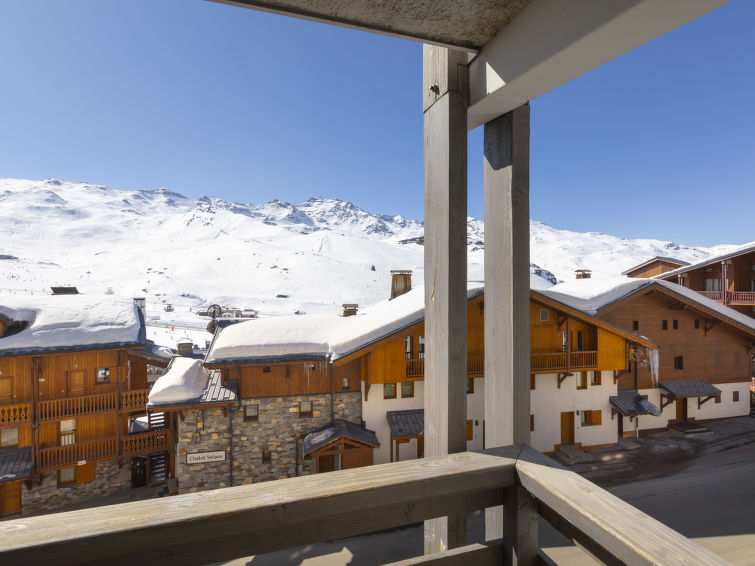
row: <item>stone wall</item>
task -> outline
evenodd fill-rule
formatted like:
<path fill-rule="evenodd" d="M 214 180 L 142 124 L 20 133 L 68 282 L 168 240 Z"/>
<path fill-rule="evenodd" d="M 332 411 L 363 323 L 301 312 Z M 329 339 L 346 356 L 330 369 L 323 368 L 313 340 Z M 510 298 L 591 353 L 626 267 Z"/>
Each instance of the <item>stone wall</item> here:
<path fill-rule="evenodd" d="M 107 496 L 129 491 L 131 487 L 131 475 L 130 466 L 126 463 L 120 468 L 117 460 L 109 460 L 95 463 L 94 480 L 86 483 L 70 484 L 58 487 L 57 482 L 58 474 L 55 472 L 42 474 L 41 485 L 34 484 L 30 491 L 24 482 L 22 486 L 22 515 L 34 514 L 53 511 L 59 508 L 101 498 Z"/>
<path fill-rule="evenodd" d="M 361 424 L 361 392 L 340 392 L 333 395 L 333 412 L 331 416 L 331 394 L 299 395 L 241 400 L 241 406 L 233 405 L 228 411 L 230 418 L 220 409 L 187 412 L 184 421 L 178 423 L 176 475 L 181 493 L 238 485 L 297 476 L 297 459 L 299 476 L 314 473 L 314 461 L 302 458 L 301 447 L 303 436 L 313 429 L 326 424 L 334 418 Z M 225 461 L 199 464 L 187 464 L 187 453 L 225 451 Z M 299 405 L 300 401 L 313 401 L 312 417 L 299 417 Z M 258 405 L 258 419 L 254 421 L 244 420 L 244 407 L 248 405 Z M 263 451 L 270 451 L 270 462 L 262 462 Z M 230 441 L 231 434 L 233 439 L 232 452 Z"/>

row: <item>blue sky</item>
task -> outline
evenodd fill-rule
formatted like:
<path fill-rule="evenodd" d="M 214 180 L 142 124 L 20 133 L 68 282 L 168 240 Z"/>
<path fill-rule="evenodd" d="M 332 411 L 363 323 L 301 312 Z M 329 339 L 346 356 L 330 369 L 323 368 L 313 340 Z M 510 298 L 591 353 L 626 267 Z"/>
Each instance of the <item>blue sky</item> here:
<path fill-rule="evenodd" d="M 196 0 L 132 0 L 128 2 L 28 0 L 0 4 L 0 176 L 39 179 L 54 177 L 131 189 L 166 187 L 194 197 L 208 194 L 245 202 L 262 202 L 276 198 L 297 203 L 312 195 L 345 198 L 370 211 L 422 218 L 421 48 L 420 44 Z M 755 1 L 735 1 L 533 101 L 531 163 L 531 217 L 559 228 L 671 240 L 689 244 L 740 243 L 755 240 L 755 104 Z M 469 137 L 469 213 L 482 217 L 482 132 L 478 127 Z"/>

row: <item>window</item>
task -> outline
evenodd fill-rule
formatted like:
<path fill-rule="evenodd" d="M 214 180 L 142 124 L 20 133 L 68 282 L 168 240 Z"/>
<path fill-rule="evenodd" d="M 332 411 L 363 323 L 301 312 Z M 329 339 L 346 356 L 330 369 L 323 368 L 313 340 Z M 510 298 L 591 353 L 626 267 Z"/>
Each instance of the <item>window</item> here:
<path fill-rule="evenodd" d="M 313 401 L 299 401 L 299 418 L 309 418 L 313 416 Z"/>
<path fill-rule="evenodd" d="M 257 422 L 259 419 L 259 405 L 255 404 L 249 405 L 244 405 L 244 422 Z"/>
<path fill-rule="evenodd" d="M 674 330 L 678 330 L 679 328 L 679 324 L 677 319 L 673 320 L 673 328 Z"/>
<path fill-rule="evenodd" d="M 590 384 L 594 386 L 599 385 L 601 385 L 601 373 L 598 371 L 591 371 L 593 372 L 588 372 L 591 374 L 590 379 Z"/>
<path fill-rule="evenodd" d="M 65 468 L 58 471 L 58 487 L 74 483 L 76 478 L 75 468 L 71 467 L 69 468 Z"/>
<path fill-rule="evenodd" d="M 271 373 L 271 367 L 269 366 L 265 366 L 262 371 L 264 372 L 262 373 Z"/>
<path fill-rule="evenodd" d="M 534 414 L 531 414 L 530 417 L 530 431 L 534 431 Z"/>
<path fill-rule="evenodd" d="M 549 320 L 549 310 L 547 309 L 540 309 L 539 313 L 540 319 L 540 321 L 545 322 Z"/>
<path fill-rule="evenodd" d="M 466 440 L 469 441 L 473 440 L 473 421 L 471 420 L 467 420 L 466 423 Z"/>
<path fill-rule="evenodd" d="M 536 374 L 531 374 L 530 377 L 530 388 L 531 390 L 535 390 L 536 388 Z"/>
<path fill-rule="evenodd" d="M 734 391 L 733 394 L 733 402 L 739 402 L 740 398 L 739 393 L 739 391 Z"/>
<path fill-rule="evenodd" d="M 720 279 L 716 278 L 705 278 L 705 291 L 712 292 L 716 292 L 721 291 L 721 283 Z"/>
<path fill-rule="evenodd" d="M 342 380 L 342 389 L 344 390 L 348 390 L 350 387 L 350 380 L 348 377 L 344 377 Z"/>
<path fill-rule="evenodd" d="M 599 410 L 582 410 L 581 413 L 581 426 L 598 426 L 602 424 L 602 412 Z"/>
<path fill-rule="evenodd" d="M 422 359 L 424 358 L 425 350 L 425 345 L 424 336 L 419 336 L 418 341 L 418 356 L 421 360 Z"/>
<path fill-rule="evenodd" d="M 396 399 L 397 396 L 396 391 L 396 383 L 383 383 L 383 399 Z"/>
<path fill-rule="evenodd" d="M 60 435 L 60 439 L 59 446 L 65 446 L 75 444 L 76 428 L 76 421 L 77 420 L 73 419 L 66 420 L 60 421 L 59 425 Z"/>
<path fill-rule="evenodd" d="M 473 394 L 474 392 L 474 378 L 468 378 L 467 383 L 467 394 Z"/>
<path fill-rule="evenodd" d="M 634 332 L 635 331 L 639 330 L 639 321 L 635 320 L 634 320 L 632 324 L 633 328 Z"/>
<path fill-rule="evenodd" d="M 694 327 L 695 329 L 699 329 L 700 327 L 700 321 L 699 319 L 695 319 L 694 323 Z"/>
<path fill-rule="evenodd" d="M 577 372 L 576 375 L 576 379 L 577 389 L 587 389 L 587 380 L 586 373 L 584 372 Z"/>
<path fill-rule="evenodd" d="M 96 371 L 96 384 L 106 384 L 110 383 L 110 368 L 98 368 Z"/>
<path fill-rule="evenodd" d="M 0 429 L 0 447 L 13 447 L 18 446 L 18 434 L 19 430 L 17 426 L 13 428 Z"/>
<path fill-rule="evenodd" d="M 406 336 L 405 339 L 405 359 L 410 360 L 408 359 L 412 359 L 412 337 L 410 336 Z"/>
<path fill-rule="evenodd" d="M 401 398 L 410 398 L 414 397 L 414 382 L 412 381 L 401 382 Z"/>
<path fill-rule="evenodd" d="M 675 356 L 674 359 L 674 369 L 677 370 L 683 370 L 683 356 Z"/>
<path fill-rule="evenodd" d="M 263 464 L 270 464 L 271 462 L 271 451 L 269 450 L 262 450 L 262 454 L 261 458 Z"/>
<path fill-rule="evenodd" d="M 662 328 L 663 330 L 667 330 L 668 328 L 668 320 L 663 320 L 662 323 Z"/>

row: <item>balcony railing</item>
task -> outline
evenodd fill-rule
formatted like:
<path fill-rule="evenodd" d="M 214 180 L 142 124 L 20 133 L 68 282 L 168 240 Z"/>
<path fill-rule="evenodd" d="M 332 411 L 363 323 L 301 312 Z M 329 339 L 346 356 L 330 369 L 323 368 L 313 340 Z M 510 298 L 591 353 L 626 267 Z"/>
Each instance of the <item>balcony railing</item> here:
<path fill-rule="evenodd" d="M 31 404 L 27 403 L 20 403 L 22 404 L 0 405 L 0 426 L 15 426 L 31 422 Z"/>
<path fill-rule="evenodd" d="M 575 352 L 571 352 L 568 357 L 569 365 L 567 366 L 567 352 L 542 353 L 531 355 L 531 371 L 566 371 L 574 369 L 591 369 L 597 367 L 597 351 L 579 351 Z"/>
<path fill-rule="evenodd" d="M 43 421 L 67 418 L 85 414 L 112 411 L 116 409 L 116 402 L 117 400 L 116 393 L 107 393 L 75 397 L 62 398 L 45 401 L 41 401 L 38 406 L 40 421 Z"/>
<path fill-rule="evenodd" d="M 723 291 L 696 291 L 706 297 L 714 301 L 723 302 Z"/>
<path fill-rule="evenodd" d="M 170 432 L 167 430 L 159 430 L 139 433 L 126 436 L 121 439 L 121 456 L 127 456 L 142 455 L 165 451 L 169 449 L 170 441 Z"/>
<path fill-rule="evenodd" d="M 116 457 L 116 438 L 112 437 L 85 442 L 81 442 L 64 446 L 60 446 L 42 449 L 38 452 L 38 464 L 40 471 L 47 472 L 77 465 L 78 462 L 87 461 L 94 461 Z"/>
<path fill-rule="evenodd" d="M 163 564 L 211 563 L 379 531 L 444 516 L 460 514 L 503 504 L 503 539 L 481 544 L 466 545 L 464 521 L 448 521 L 457 548 L 423 557 L 422 564 L 536 564 L 540 561 L 537 528 L 539 515 L 602 562 L 612 564 L 725 565 L 719 557 L 585 479 L 565 469 L 526 446 L 413 460 L 103 507 L 67 512 L 63 521 L 56 513 L 0 522 L 0 561 L 4 564 L 39 563 L 71 564 L 112 562 L 130 564 L 159 562 Z"/>
<path fill-rule="evenodd" d="M 424 358 L 406 359 L 406 372 L 405 377 L 408 379 L 424 379 Z M 469 356 L 467 360 L 467 373 L 468 377 L 480 377 L 484 376 L 484 356 L 478 355 Z"/>
<path fill-rule="evenodd" d="M 755 292 L 739 291 L 730 292 L 716 291 L 697 291 L 698 293 L 710 299 L 721 303 L 743 305 L 755 305 Z"/>
<path fill-rule="evenodd" d="M 132 390 L 121 393 L 121 408 L 126 411 L 141 410 L 146 409 L 150 389 L 140 389 L 136 390 Z"/>

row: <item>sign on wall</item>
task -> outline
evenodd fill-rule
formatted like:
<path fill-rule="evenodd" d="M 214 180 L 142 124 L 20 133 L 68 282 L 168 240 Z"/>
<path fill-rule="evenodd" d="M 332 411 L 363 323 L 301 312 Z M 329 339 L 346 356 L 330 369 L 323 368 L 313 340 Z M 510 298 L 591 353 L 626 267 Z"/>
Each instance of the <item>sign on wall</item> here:
<path fill-rule="evenodd" d="M 212 451 L 214 452 L 190 453 L 187 454 L 187 464 L 197 463 L 220 462 L 226 460 L 226 451 Z"/>

